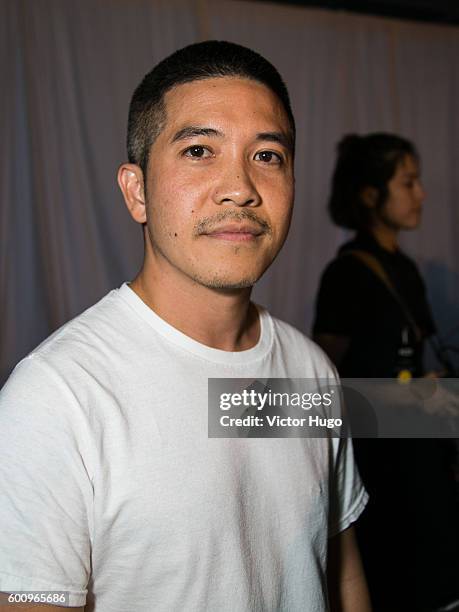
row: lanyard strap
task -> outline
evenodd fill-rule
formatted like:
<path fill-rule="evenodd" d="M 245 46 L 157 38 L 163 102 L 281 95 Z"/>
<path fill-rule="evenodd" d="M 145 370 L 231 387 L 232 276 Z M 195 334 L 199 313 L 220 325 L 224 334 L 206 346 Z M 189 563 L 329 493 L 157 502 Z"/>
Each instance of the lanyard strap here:
<path fill-rule="evenodd" d="M 385 286 L 399 305 L 407 321 L 412 328 L 418 343 L 422 338 L 422 333 L 419 327 L 416 323 L 408 307 L 396 289 L 384 268 L 378 259 L 373 255 L 365 251 L 356 249 L 343 252 L 341 256 L 348 255 L 352 255 L 363 263 L 366 267 L 370 269 Z"/>

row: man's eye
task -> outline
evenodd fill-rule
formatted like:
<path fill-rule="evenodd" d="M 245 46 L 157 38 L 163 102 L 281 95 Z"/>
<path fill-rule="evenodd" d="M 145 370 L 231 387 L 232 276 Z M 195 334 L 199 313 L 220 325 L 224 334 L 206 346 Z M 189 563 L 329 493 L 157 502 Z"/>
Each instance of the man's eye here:
<path fill-rule="evenodd" d="M 212 153 L 206 147 L 199 145 L 195 145 L 191 147 L 190 147 L 184 151 L 184 155 L 187 157 L 198 158 L 206 158 L 211 157 Z"/>
<path fill-rule="evenodd" d="M 272 164 L 280 164 L 282 161 L 282 157 L 278 154 L 272 151 L 263 151 L 256 154 L 254 159 L 257 161 L 261 161 L 265 163 Z"/>

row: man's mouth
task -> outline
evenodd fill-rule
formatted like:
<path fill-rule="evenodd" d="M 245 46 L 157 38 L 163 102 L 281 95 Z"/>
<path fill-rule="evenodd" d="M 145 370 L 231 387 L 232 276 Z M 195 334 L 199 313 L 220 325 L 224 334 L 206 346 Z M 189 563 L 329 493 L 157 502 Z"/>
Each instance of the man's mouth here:
<path fill-rule="evenodd" d="M 242 242 L 255 240 L 266 232 L 259 226 L 251 223 L 237 223 L 233 222 L 220 225 L 208 231 L 204 232 L 204 235 L 210 238 L 229 241 Z"/>

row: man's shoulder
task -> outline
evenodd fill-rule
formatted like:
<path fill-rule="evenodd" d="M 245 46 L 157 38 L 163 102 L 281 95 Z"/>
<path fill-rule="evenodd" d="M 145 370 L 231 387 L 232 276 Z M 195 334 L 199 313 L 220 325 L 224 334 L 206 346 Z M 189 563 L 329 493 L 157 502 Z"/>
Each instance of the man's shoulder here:
<path fill-rule="evenodd" d="M 42 342 L 17 364 L 12 378 L 21 379 L 32 377 L 35 372 L 35 377 L 56 377 L 67 380 L 73 376 L 81 379 L 85 372 L 89 376 L 102 372 L 113 363 L 117 363 L 122 355 L 128 350 L 129 341 L 133 342 L 136 331 L 136 318 L 132 316 L 132 311 L 129 306 L 122 298 L 118 289 L 114 289 L 93 305 L 60 327 Z"/>
<path fill-rule="evenodd" d="M 117 289 L 111 291 L 94 304 L 78 315 L 61 326 L 36 347 L 28 356 L 46 359 L 50 356 L 55 355 L 62 358 L 69 353 L 82 351 L 86 352 L 97 347 L 102 342 L 106 343 L 112 336 L 121 334 L 123 330 L 123 304 L 118 295 Z"/>
<path fill-rule="evenodd" d="M 119 295 L 118 290 L 113 290 L 92 306 L 65 324 L 54 332 L 17 364 L 2 390 L 2 397 L 35 397 L 37 402 L 46 397 L 54 399 L 68 395 L 69 389 L 75 398 L 83 389 L 87 390 L 101 381 L 110 384 L 115 384 L 116 377 L 124 364 L 125 354 L 129 352 L 128 343 L 133 334 L 136 319 L 131 316 L 129 307 Z M 126 359 L 130 359 L 129 353 Z"/>
<path fill-rule="evenodd" d="M 291 324 L 285 321 L 271 315 L 275 332 L 275 336 L 282 349 L 289 352 L 290 357 L 303 363 L 306 367 L 307 375 L 336 378 L 336 370 L 328 357 L 322 349 L 310 338 Z"/>

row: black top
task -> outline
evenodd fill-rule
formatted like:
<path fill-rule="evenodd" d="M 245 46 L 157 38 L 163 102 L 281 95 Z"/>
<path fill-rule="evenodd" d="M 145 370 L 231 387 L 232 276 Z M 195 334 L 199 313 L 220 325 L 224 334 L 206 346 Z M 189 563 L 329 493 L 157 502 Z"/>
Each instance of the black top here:
<path fill-rule="evenodd" d="M 356 525 L 358 539 L 375 611 L 416 612 L 433 609 L 459 597 L 459 534 L 458 507 L 451 469 L 451 445 L 449 440 L 421 439 L 354 439 L 356 460 L 364 483 L 370 495 L 370 501 Z M 345 244 L 323 273 L 316 306 L 315 334 L 324 333 L 349 337 L 350 345 L 338 368 L 341 376 L 351 378 L 395 377 L 403 330 L 408 328 L 409 342 L 414 350 L 415 376 L 423 375 L 423 339 L 436 332 L 423 281 L 414 262 L 399 250 L 393 253 L 385 250 L 370 235 L 358 235 L 355 239 Z M 362 261 L 346 251 L 362 250 L 375 256 L 383 267 L 421 332 L 422 339 L 418 341 L 402 307 L 381 279 Z"/>
<path fill-rule="evenodd" d="M 328 266 L 322 276 L 316 307 L 316 316 L 314 324 L 314 334 L 323 333 L 346 336 L 350 339 L 350 345 L 339 368 L 340 374 L 344 377 L 394 377 L 398 350 L 402 343 L 402 330 L 407 329 L 410 344 L 414 349 L 415 377 L 423 374 L 422 358 L 423 342 L 416 340 L 416 335 L 401 306 L 376 274 L 358 258 L 345 252 L 353 250 L 365 251 L 377 258 L 421 331 L 423 339 L 435 333 L 435 327 L 427 299 L 425 286 L 414 262 L 401 251 L 390 252 L 381 247 L 371 235 L 361 234 L 340 248 L 337 256 Z"/>

